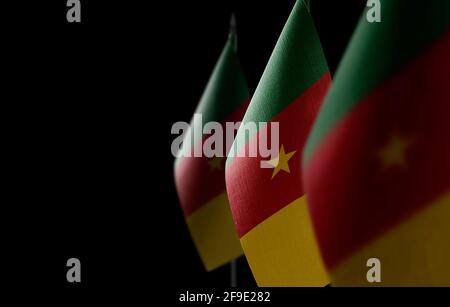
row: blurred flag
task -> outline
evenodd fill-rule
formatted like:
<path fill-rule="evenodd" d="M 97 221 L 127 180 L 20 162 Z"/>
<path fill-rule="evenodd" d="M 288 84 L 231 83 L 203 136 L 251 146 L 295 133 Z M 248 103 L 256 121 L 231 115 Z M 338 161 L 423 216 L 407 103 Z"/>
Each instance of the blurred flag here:
<path fill-rule="evenodd" d="M 299 0 L 295 5 L 278 41 L 243 120 L 243 124 L 251 122 L 279 122 L 280 135 L 278 153 L 274 159 L 267 163 L 273 168 L 260 168 L 260 161 L 268 159 L 260 157 L 227 157 L 226 180 L 233 216 L 244 251 L 258 285 L 263 286 L 323 286 L 329 282 L 322 264 L 310 222 L 301 181 L 300 163 L 304 144 L 322 100 L 330 84 L 331 80 L 327 65 L 312 19 L 304 2 Z M 241 125 L 232 150 L 236 149 L 236 153 L 247 150 L 263 138 L 261 129 L 247 139 L 247 134 Z M 244 144 L 241 148 L 237 148 L 240 141 Z"/>
<path fill-rule="evenodd" d="M 450 285 L 450 53 L 450 0 L 433 0 L 422 4 L 409 1 L 381 1 L 381 23 L 368 23 L 364 14 L 337 73 L 334 84 L 325 101 L 308 141 L 304 156 L 304 180 L 312 219 L 325 264 L 331 275 L 333 285 Z M 374 263 L 369 258 L 377 258 L 380 262 L 381 283 L 368 283 L 376 274 Z"/>
<path fill-rule="evenodd" d="M 225 186 L 225 154 L 221 157 L 182 157 L 177 159 L 175 165 L 175 178 L 177 191 L 190 233 L 207 270 L 212 270 L 242 255 L 242 249 L 233 223 Z M 225 140 L 225 122 L 230 121 L 237 122 L 241 120 L 248 105 L 250 95 L 245 78 L 238 60 L 236 48 L 237 40 L 233 22 L 229 38 L 215 67 L 195 113 L 203 116 L 202 120 L 203 124 L 214 121 L 222 124 Z M 183 146 L 183 151 L 193 151 L 193 147 L 186 142 L 187 146 Z M 185 140 L 190 140 L 195 134 L 190 130 L 186 135 Z M 195 139 L 193 144 L 201 147 L 202 139 Z"/>

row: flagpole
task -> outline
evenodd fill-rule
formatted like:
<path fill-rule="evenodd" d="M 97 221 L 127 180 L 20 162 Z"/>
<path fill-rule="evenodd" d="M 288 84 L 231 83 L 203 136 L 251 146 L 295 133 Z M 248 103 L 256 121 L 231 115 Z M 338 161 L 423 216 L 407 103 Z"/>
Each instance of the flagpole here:
<path fill-rule="evenodd" d="M 237 26 L 236 19 L 234 13 L 231 16 L 229 28 L 229 35 L 233 37 L 234 41 L 234 45 L 233 45 L 235 53 L 236 51 L 237 53 Z"/>
<path fill-rule="evenodd" d="M 230 284 L 232 288 L 237 287 L 237 259 L 236 259 L 232 261 L 231 260 L 230 267 L 231 265 L 231 269 Z"/>
<path fill-rule="evenodd" d="M 304 2 L 308 10 L 309 12 L 310 10 L 310 0 L 304 0 Z"/>
<path fill-rule="evenodd" d="M 234 49 L 236 53 L 237 51 L 237 26 L 235 14 L 234 13 L 231 15 L 229 31 L 231 37 L 231 35 L 232 35 L 234 39 Z M 235 259 L 231 261 L 230 266 L 230 286 L 234 288 L 235 287 L 237 287 L 237 259 Z"/>

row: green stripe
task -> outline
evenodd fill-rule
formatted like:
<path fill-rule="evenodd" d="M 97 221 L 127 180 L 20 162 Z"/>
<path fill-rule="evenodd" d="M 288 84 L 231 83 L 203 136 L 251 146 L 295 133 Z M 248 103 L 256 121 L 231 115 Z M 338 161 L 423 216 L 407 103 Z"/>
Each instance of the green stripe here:
<path fill-rule="evenodd" d="M 253 122 L 269 122 L 272 118 L 278 114 L 316 82 L 328 71 L 328 67 L 323 52 L 317 32 L 310 14 L 303 0 L 298 0 L 295 5 L 279 38 L 260 81 L 243 120 L 244 123 Z M 246 144 L 252 136 L 245 135 L 240 128 L 236 138 L 240 144 Z M 228 157 L 227 164 L 231 163 L 233 157 Z M 235 148 L 237 153 L 242 148 Z M 233 144 L 236 146 L 237 142 Z"/>
<path fill-rule="evenodd" d="M 390 0 L 381 2 L 382 7 L 381 14 L 381 23 L 369 23 L 366 19 L 366 9 L 342 61 L 334 79 L 333 85 L 322 107 L 317 120 L 310 135 L 304 154 L 304 162 L 308 159 L 319 142 L 340 119 L 352 108 L 381 83 L 392 76 L 446 31 L 450 26 L 450 0 L 416 1 Z"/>
<path fill-rule="evenodd" d="M 210 78 L 195 112 L 203 115 L 203 122 L 216 121 L 221 121 L 231 113 L 244 101 L 249 98 L 250 95 L 247 84 L 236 53 L 236 36 L 232 31 L 226 44 Z"/>
<path fill-rule="evenodd" d="M 238 59 L 236 46 L 237 42 L 236 32 L 231 32 L 225 46 L 217 62 L 197 107 L 195 113 L 202 114 L 203 125 L 211 121 L 221 122 L 235 110 L 239 106 L 249 98 L 250 94 L 245 77 Z M 186 155 L 191 149 L 193 145 L 200 141 L 195 135 L 193 142 L 182 148 L 182 156 Z M 192 128 L 186 133 L 185 140 L 192 139 Z M 176 166 L 179 159 L 176 159 Z"/>

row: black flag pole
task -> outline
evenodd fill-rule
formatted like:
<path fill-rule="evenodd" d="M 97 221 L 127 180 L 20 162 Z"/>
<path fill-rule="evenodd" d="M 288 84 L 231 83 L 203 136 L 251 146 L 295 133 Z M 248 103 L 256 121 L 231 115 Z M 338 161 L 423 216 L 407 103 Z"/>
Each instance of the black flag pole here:
<path fill-rule="evenodd" d="M 230 266 L 230 286 L 232 287 L 236 287 L 237 285 L 237 260 L 235 259 L 231 261 Z M 234 49 L 236 53 L 237 51 L 237 26 L 235 14 L 234 13 L 231 15 L 230 24 L 230 36 L 234 34 Z"/>
<path fill-rule="evenodd" d="M 309 12 L 310 12 L 310 0 L 303 0 Z"/>
<path fill-rule="evenodd" d="M 230 284 L 232 288 L 237 287 L 237 259 L 233 260 L 232 260 L 230 265 L 231 267 L 230 274 L 231 272 L 230 279 Z"/>
<path fill-rule="evenodd" d="M 229 30 L 229 35 L 232 36 L 233 34 L 235 40 L 233 46 L 234 44 L 234 50 L 236 53 L 237 49 L 237 26 L 236 19 L 234 13 L 231 16 Z"/>

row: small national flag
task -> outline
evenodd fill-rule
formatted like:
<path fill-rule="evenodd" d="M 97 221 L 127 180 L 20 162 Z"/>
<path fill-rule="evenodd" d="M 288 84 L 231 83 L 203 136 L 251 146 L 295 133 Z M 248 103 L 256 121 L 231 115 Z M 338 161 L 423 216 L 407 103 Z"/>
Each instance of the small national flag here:
<path fill-rule="evenodd" d="M 244 252 L 257 282 L 261 286 L 323 286 L 329 282 L 323 266 L 310 222 L 301 180 L 301 156 L 306 139 L 324 96 L 330 84 L 331 79 L 319 39 L 307 7 L 303 1 L 298 0 L 282 32 L 246 113 L 232 149 L 236 154 L 227 158 L 226 175 L 227 189 L 234 219 Z M 242 157 L 241 151 L 251 152 L 250 148 L 264 138 L 261 128 L 247 140 L 247 131 L 242 127 L 251 122 L 267 122 L 268 127 L 271 122 L 279 122 L 279 146 L 277 155 L 267 162 L 272 168 L 261 168 L 260 162 L 267 159 L 260 154 L 256 157 Z"/>
<path fill-rule="evenodd" d="M 202 139 L 195 139 L 192 148 L 190 140 L 196 136 L 191 129 L 186 135 L 183 148 L 183 152 L 191 151 L 192 157 L 182 157 L 177 159 L 175 165 L 175 178 L 177 191 L 190 233 L 207 270 L 212 270 L 242 255 L 242 249 L 233 223 L 225 186 L 225 169 L 226 151 L 222 157 L 216 156 L 209 158 L 205 156 L 201 157 L 194 157 L 193 147 L 199 146 L 201 151 Z M 239 122 L 242 118 L 248 105 L 250 95 L 244 75 L 238 60 L 236 48 L 237 40 L 233 22 L 229 38 L 216 65 L 201 99 L 195 113 L 202 116 L 202 123 L 213 122 L 218 122 L 222 124 L 223 132 L 227 131 L 224 122 Z"/>
<path fill-rule="evenodd" d="M 337 73 L 334 83 L 325 101 L 308 141 L 304 156 L 304 179 L 312 219 L 325 264 L 332 278 L 332 285 L 383 286 L 403 286 L 450 285 L 450 34 L 450 0 L 435 0 L 422 3 L 389 0 L 381 2 L 381 23 L 369 23 L 364 14 Z"/>

